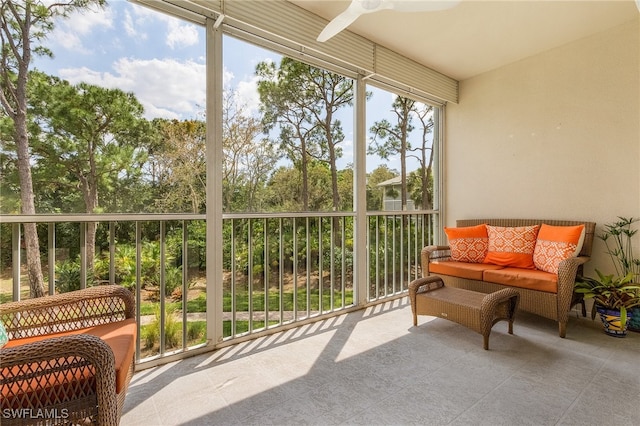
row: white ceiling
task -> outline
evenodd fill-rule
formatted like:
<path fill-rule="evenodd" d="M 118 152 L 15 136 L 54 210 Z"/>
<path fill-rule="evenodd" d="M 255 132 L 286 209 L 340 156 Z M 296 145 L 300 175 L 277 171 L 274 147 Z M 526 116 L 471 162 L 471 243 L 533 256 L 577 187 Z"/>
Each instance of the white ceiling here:
<path fill-rule="evenodd" d="M 391 49 L 413 60 L 458 80 L 463 80 L 499 67 L 638 18 L 639 12 L 635 0 L 569 0 L 565 1 L 549 0 L 464 0 L 452 9 L 434 12 L 407 13 L 385 10 L 360 16 L 348 29 L 378 44 Z M 348 7 L 350 0 L 288 0 L 293 3 L 330 21 Z"/>

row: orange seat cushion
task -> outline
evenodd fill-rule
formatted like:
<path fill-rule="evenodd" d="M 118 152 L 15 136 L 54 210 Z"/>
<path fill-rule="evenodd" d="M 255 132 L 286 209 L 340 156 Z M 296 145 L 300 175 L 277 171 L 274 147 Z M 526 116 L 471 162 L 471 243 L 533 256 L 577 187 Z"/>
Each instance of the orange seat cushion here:
<path fill-rule="evenodd" d="M 116 373 L 116 392 L 120 393 L 123 389 L 126 383 L 127 376 L 134 356 L 137 328 L 135 318 L 130 318 L 121 321 L 70 331 L 46 335 L 10 340 L 5 347 L 9 348 L 40 341 L 55 337 L 69 335 L 88 334 L 96 336 L 100 338 L 107 343 L 114 353 Z"/>
<path fill-rule="evenodd" d="M 557 275 L 539 270 L 533 270 L 517 268 L 505 268 L 497 270 L 485 270 L 483 274 L 483 281 L 501 284 L 512 287 L 523 288 L 551 293 L 557 293 Z"/>
<path fill-rule="evenodd" d="M 448 275 L 463 278 L 482 281 L 484 271 L 502 269 L 502 266 L 478 263 L 471 263 L 452 261 L 433 261 L 429 263 L 429 273 Z"/>

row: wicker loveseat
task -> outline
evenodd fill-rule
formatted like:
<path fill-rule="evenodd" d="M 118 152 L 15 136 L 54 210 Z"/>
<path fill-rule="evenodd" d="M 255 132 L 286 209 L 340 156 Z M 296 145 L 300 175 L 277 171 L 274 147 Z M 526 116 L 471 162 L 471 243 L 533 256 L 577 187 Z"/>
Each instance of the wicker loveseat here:
<path fill-rule="evenodd" d="M 135 304 L 131 292 L 117 285 L 105 285 L 52 296 L 7 303 L 0 306 L 0 317 L 7 331 L 9 342 L 0 351 L 0 383 L 1 387 L 0 422 L 3 426 L 18 424 L 79 424 L 118 425 L 121 416 L 125 395 L 134 370 L 136 333 Z"/>
<path fill-rule="evenodd" d="M 574 299 L 574 287 L 576 275 L 582 272 L 583 265 L 590 259 L 595 229 L 595 222 L 531 219 L 470 219 L 456 221 L 456 227 L 469 227 L 485 224 L 497 227 L 521 227 L 546 224 L 552 226 L 567 226 L 584 225 L 585 232 L 582 247 L 578 255 L 560 262 L 557 274 L 528 269 L 504 268 L 500 273 L 511 274 L 507 279 L 503 279 L 499 282 L 486 278 L 492 273 L 487 271 L 501 270 L 500 266 L 480 264 L 455 265 L 461 262 L 451 262 L 451 251 L 449 245 L 427 246 L 421 250 L 421 263 L 423 276 L 434 275 L 441 277 L 446 286 L 466 289 L 486 293 L 491 293 L 507 287 L 516 288 L 520 294 L 519 309 L 550 319 L 557 321 L 560 337 L 565 337 L 568 318 Z M 537 282 L 545 282 L 540 287 Z"/>

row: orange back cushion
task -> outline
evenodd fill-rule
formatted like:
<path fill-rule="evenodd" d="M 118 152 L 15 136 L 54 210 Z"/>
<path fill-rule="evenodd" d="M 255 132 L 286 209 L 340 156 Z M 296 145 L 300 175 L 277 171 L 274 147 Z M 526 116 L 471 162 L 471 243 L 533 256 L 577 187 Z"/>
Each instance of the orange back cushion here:
<path fill-rule="evenodd" d="M 542 224 L 538 235 L 534 253 L 534 263 L 537 269 L 552 273 L 557 274 L 560 262 L 571 257 L 577 256 L 581 250 L 585 234 L 585 225 L 569 226 L 554 226 Z"/>
<path fill-rule="evenodd" d="M 454 261 L 474 263 L 483 263 L 486 256 L 488 248 L 488 237 L 486 223 L 481 225 L 457 228 L 449 228 L 445 227 L 444 230 L 447 236 L 451 250 L 451 257 Z"/>
<path fill-rule="evenodd" d="M 537 225 L 517 227 L 500 227 L 487 225 L 488 237 L 488 252 L 484 262 L 504 266 L 510 266 L 531 269 L 535 269 L 533 257 L 539 226 Z"/>

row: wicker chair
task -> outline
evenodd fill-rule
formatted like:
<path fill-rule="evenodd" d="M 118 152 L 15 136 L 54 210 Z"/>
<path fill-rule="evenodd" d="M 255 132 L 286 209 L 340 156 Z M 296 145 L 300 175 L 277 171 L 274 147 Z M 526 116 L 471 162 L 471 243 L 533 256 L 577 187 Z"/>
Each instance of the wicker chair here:
<path fill-rule="evenodd" d="M 135 303 L 132 293 L 118 285 L 106 285 L 52 296 L 7 303 L 0 306 L 0 318 L 5 325 L 10 340 L 6 347 L 0 349 L 0 381 L 2 397 L 0 404 L 1 425 L 46 424 L 80 424 L 118 425 L 126 392 L 134 370 L 135 336 L 137 328 L 135 321 Z"/>

